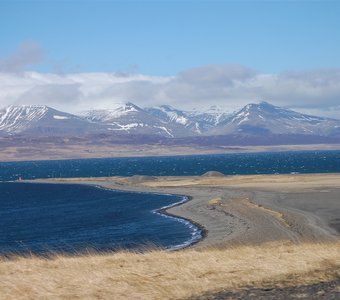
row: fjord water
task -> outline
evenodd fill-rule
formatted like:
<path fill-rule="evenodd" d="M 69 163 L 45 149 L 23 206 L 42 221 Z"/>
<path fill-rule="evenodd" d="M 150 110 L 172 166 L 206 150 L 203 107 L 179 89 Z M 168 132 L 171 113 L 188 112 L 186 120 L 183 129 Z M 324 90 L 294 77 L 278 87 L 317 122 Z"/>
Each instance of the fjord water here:
<path fill-rule="evenodd" d="M 116 249 L 120 247 L 134 249 L 150 244 L 170 248 L 176 248 L 190 244 L 201 237 L 201 232 L 196 226 L 182 219 L 168 217 L 155 211 L 155 210 L 184 200 L 182 196 L 131 193 L 107 190 L 92 186 L 73 185 L 32 184 L 8 182 L 20 178 L 25 179 L 63 177 L 82 177 L 147 175 L 162 176 L 177 175 L 177 176 L 200 175 L 211 170 L 219 171 L 227 175 L 250 174 L 320 173 L 340 172 L 340 151 L 311 151 L 306 152 L 257 153 L 249 154 L 207 155 L 166 157 L 120 158 L 50 161 L 39 161 L 0 163 L 0 215 L 0 253 L 14 252 L 19 253 L 28 252 L 39 253 L 50 251 L 80 252 L 87 248 L 106 250 Z"/>
<path fill-rule="evenodd" d="M 81 252 L 89 248 L 104 251 L 122 248 L 133 249 L 152 246 L 171 248 L 189 243 L 200 237 L 200 233 L 197 227 L 186 221 L 170 217 L 162 217 L 155 210 L 183 200 L 182 196 L 177 196 L 123 192 L 115 191 L 84 185 L 64 185 L 13 183 L 0 183 L 0 254 L 31 252 L 35 253 L 56 252 Z"/>
<path fill-rule="evenodd" d="M 298 152 L 254 153 L 207 155 L 152 157 L 112 158 L 45 161 L 11 162 L 0 162 L 0 181 L 17 180 L 20 176 L 24 179 L 44 178 L 75 177 L 127 176 L 137 175 L 170 176 L 188 176 L 201 175 L 206 172 L 212 170 L 221 172 L 227 175 L 268 174 L 309 173 L 323 173 L 340 172 L 340 151 L 302 151 Z"/>

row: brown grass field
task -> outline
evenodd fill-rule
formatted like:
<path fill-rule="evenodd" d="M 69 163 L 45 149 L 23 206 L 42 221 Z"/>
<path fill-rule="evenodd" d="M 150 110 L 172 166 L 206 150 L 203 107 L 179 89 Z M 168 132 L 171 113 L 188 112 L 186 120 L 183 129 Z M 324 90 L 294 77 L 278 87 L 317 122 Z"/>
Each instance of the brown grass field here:
<path fill-rule="evenodd" d="M 39 143 L 27 141 L 17 142 L 14 145 L 11 143 L 7 145 L 7 138 L 0 138 L 0 161 L 14 161 L 37 160 L 50 160 L 69 159 L 92 158 L 125 157 L 155 156 L 172 155 L 214 154 L 233 153 L 265 152 L 286 151 L 317 150 L 340 150 L 340 144 L 322 144 L 300 145 L 284 145 L 262 146 L 195 146 L 190 145 L 176 146 L 162 145 L 158 144 L 154 145 L 140 144 L 142 145 L 117 144 L 112 142 L 99 144 L 86 140 L 75 142 L 71 139 L 65 138 L 60 144 L 49 140 Z"/>
<path fill-rule="evenodd" d="M 294 286 L 332 280 L 340 277 L 340 242 L 318 243 L 307 243 L 293 244 L 289 242 L 281 241 L 254 246 L 240 245 L 241 246 L 195 249 L 189 249 L 173 252 L 161 250 L 153 250 L 142 253 L 133 253 L 125 251 L 102 254 L 94 252 L 77 256 L 58 255 L 48 258 L 44 258 L 32 256 L 5 258 L 0 258 L 0 299 L 182 299 L 192 296 L 200 295 L 204 293 L 225 290 L 235 290 L 245 287 L 279 287 Z"/>

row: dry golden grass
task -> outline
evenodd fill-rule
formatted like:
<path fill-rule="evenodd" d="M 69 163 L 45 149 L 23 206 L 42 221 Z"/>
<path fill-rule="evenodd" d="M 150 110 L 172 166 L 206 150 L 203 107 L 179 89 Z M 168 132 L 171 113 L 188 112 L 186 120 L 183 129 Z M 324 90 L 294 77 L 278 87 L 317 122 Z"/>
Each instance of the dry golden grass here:
<path fill-rule="evenodd" d="M 218 198 L 214 198 L 208 201 L 208 205 L 211 206 L 217 206 L 222 205 L 222 201 L 221 197 L 216 197 Z"/>
<path fill-rule="evenodd" d="M 189 176 L 177 177 L 173 176 L 169 177 L 157 177 L 157 180 L 143 182 L 142 185 L 150 187 L 225 187 L 260 188 L 272 190 L 283 189 L 287 190 L 296 189 L 300 190 L 304 188 L 308 189 L 318 187 L 339 187 L 340 173 L 329 173 L 327 174 L 299 174 L 261 175 L 247 175 L 235 176 L 213 177 Z M 128 178 L 112 178 L 112 180 L 117 182 L 128 183 Z"/>
<path fill-rule="evenodd" d="M 46 160 L 61 159 L 97 158 L 118 157 L 137 156 L 182 155 L 205 154 L 239 153 L 260 152 L 266 152 L 289 151 L 295 150 L 299 151 L 304 150 L 340 150 L 340 144 L 324 144 L 302 145 L 289 145 L 267 146 L 256 146 L 220 147 L 208 146 L 210 147 L 190 146 L 185 146 L 149 145 L 129 145 L 119 144 L 113 145 L 110 141 L 107 145 L 104 140 L 99 144 L 92 145 L 86 140 L 73 143 L 72 139 L 65 138 L 62 144 L 56 143 L 51 143 L 47 142 L 39 144 L 30 143 L 16 146 L 5 146 L 0 137 L 1 150 L 0 155 L 0 161 Z"/>
<path fill-rule="evenodd" d="M 61 256 L 46 259 L 35 257 L 17 257 L 9 260 L 1 259 L 0 264 L 0 299 L 178 299 L 224 289 L 235 289 L 246 286 L 284 286 L 313 283 L 339 278 L 340 242 L 321 244 L 310 244 L 306 243 L 295 245 L 285 242 L 276 242 L 257 246 L 247 246 L 212 248 L 200 250 L 188 249 L 183 251 L 171 252 L 157 250 L 141 254 L 124 252 L 112 254 L 91 254 L 73 257 Z"/>

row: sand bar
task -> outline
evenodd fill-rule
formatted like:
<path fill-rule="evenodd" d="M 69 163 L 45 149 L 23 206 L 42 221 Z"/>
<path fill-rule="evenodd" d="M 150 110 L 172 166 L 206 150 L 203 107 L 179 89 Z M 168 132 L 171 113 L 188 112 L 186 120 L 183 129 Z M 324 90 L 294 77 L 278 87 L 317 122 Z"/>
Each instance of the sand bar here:
<path fill-rule="evenodd" d="M 186 195 L 190 196 L 192 200 L 168 210 L 169 213 L 192 220 L 205 228 L 208 233 L 204 239 L 192 247 L 199 247 L 229 244 L 250 244 L 281 240 L 289 240 L 294 242 L 336 240 L 340 238 L 340 174 L 290 174 L 288 175 L 261 175 L 206 177 L 199 176 L 189 177 L 154 177 L 144 176 L 122 177 L 49 179 L 34 180 L 33 182 L 51 183 L 88 184 L 99 185 L 107 188 L 131 191 Z"/>

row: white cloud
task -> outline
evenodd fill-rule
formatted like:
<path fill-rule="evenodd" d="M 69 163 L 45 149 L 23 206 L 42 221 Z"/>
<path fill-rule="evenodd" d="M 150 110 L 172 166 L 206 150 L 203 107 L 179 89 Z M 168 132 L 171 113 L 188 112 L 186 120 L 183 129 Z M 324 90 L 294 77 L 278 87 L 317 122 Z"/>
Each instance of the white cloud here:
<path fill-rule="evenodd" d="M 77 102 L 82 99 L 82 94 L 80 90 L 81 85 L 76 83 L 71 84 L 52 84 L 36 85 L 31 88 L 25 92 L 21 94 L 15 102 L 16 105 L 20 105 L 24 104 L 28 105 L 33 104 L 40 104 L 44 102 L 48 102 L 48 105 L 54 107 L 60 105 L 60 100 L 63 99 L 64 104 L 71 108 L 79 103 Z"/>
<path fill-rule="evenodd" d="M 262 74 L 244 66 L 232 65 L 209 65 L 184 71 L 175 76 L 164 77 L 150 76 L 138 74 L 132 75 L 116 73 L 82 73 L 62 75 L 30 72 L 20 73 L 0 73 L 0 106 L 25 103 L 44 104 L 66 111 L 76 112 L 92 108 L 110 108 L 114 102 L 130 101 L 140 106 L 147 106 L 165 104 L 169 104 L 182 109 L 199 108 L 207 108 L 213 105 L 218 105 L 230 110 L 235 110 L 248 103 L 264 100 L 273 104 L 315 114 L 340 118 L 340 69 L 313 70 L 297 72 L 285 72 L 278 74 Z"/>

